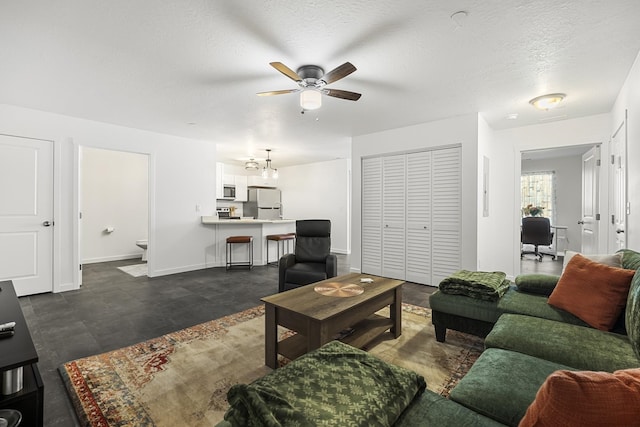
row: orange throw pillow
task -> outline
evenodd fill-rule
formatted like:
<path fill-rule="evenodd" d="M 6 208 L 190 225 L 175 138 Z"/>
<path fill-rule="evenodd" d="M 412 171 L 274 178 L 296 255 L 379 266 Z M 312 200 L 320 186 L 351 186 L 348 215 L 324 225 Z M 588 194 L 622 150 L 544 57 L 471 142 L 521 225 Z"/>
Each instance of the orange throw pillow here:
<path fill-rule="evenodd" d="M 568 263 L 557 284 L 548 300 L 549 304 L 573 314 L 594 328 L 607 331 L 611 330 L 626 304 L 631 281 L 636 271 L 613 267 L 592 261 L 577 253 Z"/>
<path fill-rule="evenodd" d="M 561 426 L 565 427 L 610 426 L 637 426 L 640 421 L 640 369 L 618 370 L 613 373 L 585 371 L 556 371 L 549 376 L 538 391 L 535 399 L 528 408 L 518 427 Z"/>

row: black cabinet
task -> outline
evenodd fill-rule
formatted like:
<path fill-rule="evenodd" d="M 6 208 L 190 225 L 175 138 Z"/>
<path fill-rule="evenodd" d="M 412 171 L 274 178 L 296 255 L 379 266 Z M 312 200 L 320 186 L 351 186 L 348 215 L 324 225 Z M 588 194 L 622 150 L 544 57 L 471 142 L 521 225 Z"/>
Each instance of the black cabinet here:
<path fill-rule="evenodd" d="M 43 426 L 43 399 L 44 387 L 36 363 L 23 367 L 23 389 L 13 394 L 6 396 L 0 396 L 0 409 L 16 409 L 22 413 L 22 421 L 19 427 L 38 427 Z"/>
<path fill-rule="evenodd" d="M 0 409 L 15 409 L 21 411 L 23 419 L 19 427 L 43 427 L 43 400 L 44 386 L 37 365 L 38 357 L 25 320 L 20 307 L 13 285 L 10 281 L 0 282 L 0 324 L 12 321 L 16 323 L 14 336 L 7 338 L 0 339 L 0 372 L 15 371 L 22 367 L 22 389 L 14 393 L 5 395 L 0 393 Z"/>

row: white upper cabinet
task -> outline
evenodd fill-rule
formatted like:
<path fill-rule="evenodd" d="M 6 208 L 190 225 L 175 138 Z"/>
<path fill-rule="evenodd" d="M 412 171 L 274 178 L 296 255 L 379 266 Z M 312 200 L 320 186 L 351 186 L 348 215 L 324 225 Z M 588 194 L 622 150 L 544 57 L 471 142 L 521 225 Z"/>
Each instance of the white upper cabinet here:
<path fill-rule="evenodd" d="M 263 187 L 273 187 L 273 188 L 277 187 L 277 181 L 276 179 L 268 178 L 264 178 L 263 179 L 261 175 L 253 175 L 248 177 L 248 186 Z"/>
<path fill-rule="evenodd" d="M 224 196 L 223 186 L 224 168 L 224 164 L 220 162 L 216 162 L 216 199 L 222 199 Z"/>
<path fill-rule="evenodd" d="M 234 175 L 224 174 L 223 175 L 223 185 L 235 185 L 235 177 Z"/>
<path fill-rule="evenodd" d="M 235 202 L 244 202 L 248 201 L 248 177 L 244 176 L 236 175 L 235 178 L 235 185 L 236 193 Z"/>

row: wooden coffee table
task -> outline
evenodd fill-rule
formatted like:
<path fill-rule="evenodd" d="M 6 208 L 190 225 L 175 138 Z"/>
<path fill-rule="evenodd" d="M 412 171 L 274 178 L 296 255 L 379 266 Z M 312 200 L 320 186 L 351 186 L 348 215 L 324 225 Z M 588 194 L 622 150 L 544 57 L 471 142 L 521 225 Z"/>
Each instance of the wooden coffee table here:
<path fill-rule="evenodd" d="M 397 338 L 401 335 L 401 325 L 402 281 L 364 274 L 352 273 L 262 298 L 265 305 L 265 364 L 273 369 L 277 368 L 277 355 L 280 354 L 292 360 L 333 340 L 338 339 L 357 348 L 362 348 L 375 338 L 388 330 Z M 349 284 L 361 286 L 364 291 L 358 295 L 343 297 L 322 295 L 314 290 L 319 284 L 325 288 L 340 287 Z M 291 337 L 278 341 L 278 325 L 298 333 Z M 385 317 L 374 313 L 385 306 L 390 306 L 390 317 Z M 373 278 L 373 283 L 361 283 L 360 278 Z M 340 333 L 350 328 L 354 329 L 347 335 L 340 338 Z M 358 291 L 357 287 L 351 286 L 352 290 Z"/>

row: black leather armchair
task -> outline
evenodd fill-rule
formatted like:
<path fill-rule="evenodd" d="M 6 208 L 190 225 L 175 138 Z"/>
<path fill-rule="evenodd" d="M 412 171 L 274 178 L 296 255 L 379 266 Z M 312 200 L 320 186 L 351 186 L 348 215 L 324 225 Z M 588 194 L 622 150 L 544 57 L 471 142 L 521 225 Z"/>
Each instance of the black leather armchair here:
<path fill-rule="evenodd" d="M 538 246 L 550 246 L 553 242 L 553 234 L 551 231 L 550 222 L 549 218 L 543 217 L 522 217 L 521 240 L 521 244 L 527 244 L 534 245 L 534 251 L 525 251 L 521 249 L 521 259 L 524 254 L 534 254 L 539 260 L 541 262 L 544 255 L 549 255 L 555 260 L 556 256 L 551 254 L 547 254 L 539 252 Z"/>
<path fill-rule="evenodd" d="M 279 292 L 285 291 L 337 276 L 337 256 L 330 254 L 331 242 L 330 236 L 332 223 L 328 220 L 297 220 L 296 225 L 296 240 L 294 253 L 285 255 L 279 259 Z"/>

